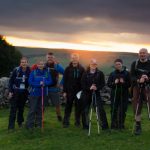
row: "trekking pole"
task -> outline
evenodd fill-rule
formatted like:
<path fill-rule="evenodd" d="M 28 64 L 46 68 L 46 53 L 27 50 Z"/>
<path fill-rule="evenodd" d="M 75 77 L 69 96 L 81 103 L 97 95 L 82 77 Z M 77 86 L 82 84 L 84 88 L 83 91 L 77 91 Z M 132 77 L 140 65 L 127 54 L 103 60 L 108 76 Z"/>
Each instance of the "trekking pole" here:
<path fill-rule="evenodd" d="M 115 93 L 114 97 L 113 106 L 112 110 L 111 119 L 113 119 L 114 112 L 116 99 L 116 95 L 118 86 L 116 85 L 115 89 Z"/>
<path fill-rule="evenodd" d="M 139 108 L 139 105 L 141 97 L 142 89 L 141 84 L 139 90 L 140 90 L 139 93 L 139 97 L 137 103 L 135 115 L 135 120 L 136 120 Z M 134 121 L 133 125 L 132 134 L 134 134 L 134 127 L 136 123 Z"/>
<path fill-rule="evenodd" d="M 147 105 L 148 117 L 150 121 L 150 114 L 149 101 L 148 93 L 147 92 L 148 92 L 148 88 L 146 86 L 145 90 L 146 89 L 146 101 Z"/>
<path fill-rule="evenodd" d="M 123 109 L 123 99 L 122 88 L 122 84 L 121 86 L 121 93 L 120 91 L 121 99 L 120 109 L 121 113 L 120 111 L 121 115 L 120 119 L 122 119 L 120 121 L 121 125 L 121 129 L 123 125 L 123 112 L 124 114 Z"/>
<path fill-rule="evenodd" d="M 97 101 L 96 94 L 94 90 L 93 93 L 92 92 L 94 99 L 95 106 L 96 116 L 97 122 L 98 134 L 100 134 L 99 120 L 98 110 Z"/>
<path fill-rule="evenodd" d="M 43 84 L 41 88 L 42 92 L 42 132 L 44 129 L 44 89 Z"/>
<path fill-rule="evenodd" d="M 93 99 L 94 101 L 93 92 L 92 95 L 92 100 L 91 105 L 90 114 L 89 125 L 88 136 L 90 136 L 91 132 L 91 123 L 93 110 Z"/>

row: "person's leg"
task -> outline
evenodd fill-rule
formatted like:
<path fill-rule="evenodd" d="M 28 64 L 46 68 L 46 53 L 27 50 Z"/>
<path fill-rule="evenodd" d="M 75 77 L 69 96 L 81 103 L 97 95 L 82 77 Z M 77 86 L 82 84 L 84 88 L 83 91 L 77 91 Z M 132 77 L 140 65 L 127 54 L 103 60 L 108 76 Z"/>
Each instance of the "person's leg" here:
<path fill-rule="evenodd" d="M 83 93 L 81 100 L 82 104 L 81 106 L 83 107 L 81 107 L 82 121 L 83 129 L 89 129 L 89 117 L 90 105 L 92 108 L 93 106 L 91 106 L 91 104 L 91 95 L 87 93 Z"/>
<path fill-rule="evenodd" d="M 111 129 L 117 129 L 118 127 L 118 111 L 119 101 L 120 99 L 118 98 L 121 98 L 116 95 L 114 98 L 114 94 L 111 98 Z"/>
<path fill-rule="evenodd" d="M 134 133 L 137 135 L 141 134 L 141 116 L 142 102 L 142 97 L 143 93 L 142 89 L 141 89 L 138 87 L 134 87 L 133 90 L 133 102 L 132 100 L 133 107 L 135 118 L 135 129 Z"/>
<path fill-rule="evenodd" d="M 123 94 L 123 96 L 120 100 L 119 109 L 119 127 L 120 129 L 124 129 L 125 127 L 124 123 L 125 123 L 126 114 L 128 105 L 128 93 L 124 93 L 126 94 Z"/>
<path fill-rule="evenodd" d="M 37 102 L 36 116 L 36 123 L 37 127 L 40 127 L 41 129 L 42 125 L 42 113 L 45 113 L 43 112 L 42 111 L 42 101 L 41 96 L 39 96 Z M 43 110 L 44 110 L 44 109 L 43 108 Z M 44 117 L 44 116 L 43 115 L 43 117 Z"/>
<path fill-rule="evenodd" d="M 19 127 L 22 127 L 22 122 L 24 122 L 24 116 L 23 118 L 24 108 L 25 104 L 27 100 L 27 94 L 25 93 L 21 93 L 19 94 L 18 105 L 18 109 L 17 120 Z"/>
<path fill-rule="evenodd" d="M 81 112 L 82 107 L 81 109 L 82 105 L 81 107 L 82 103 L 81 105 L 81 99 L 77 99 L 76 97 L 76 93 L 75 95 L 75 99 L 74 97 L 75 103 L 75 126 L 78 126 L 76 127 L 80 126 L 80 122 Z"/>
<path fill-rule="evenodd" d="M 37 109 L 38 97 L 33 96 L 29 98 L 29 107 L 30 105 L 29 110 L 26 123 L 26 127 L 29 128 L 33 128 L 34 126 L 35 119 L 36 115 L 37 111 L 36 113 Z"/>
<path fill-rule="evenodd" d="M 14 93 L 13 97 L 10 99 L 10 111 L 9 118 L 8 131 L 10 129 L 14 129 L 15 127 L 16 111 L 17 111 L 17 94 Z"/>
<path fill-rule="evenodd" d="M 64 127 L 68 127 L 69 126 L 69 122 L 72 109 L 74 97 L 71 93 L 67 93 L 67 99 L 65 107 L 64 117 L 63 122 Z"/>
<path fill-rule="evenodd" d="M 108 129 L 108 123 L 105 110 L 104 109 L 102 100 L 99 94 L 96 95 L 97 104 L 98 112 L 99 122 L 102 128 L 102 130 Z"/>
<path fill-rule="evenodd" d="M 61 123 L 62 119 L 61 110 L 60 100 L 60 96 L 58 92 L 49 92 L 49 96 L 53 105 L 55 106 L 57 118 L 59 122 L 60 121 Z"/>

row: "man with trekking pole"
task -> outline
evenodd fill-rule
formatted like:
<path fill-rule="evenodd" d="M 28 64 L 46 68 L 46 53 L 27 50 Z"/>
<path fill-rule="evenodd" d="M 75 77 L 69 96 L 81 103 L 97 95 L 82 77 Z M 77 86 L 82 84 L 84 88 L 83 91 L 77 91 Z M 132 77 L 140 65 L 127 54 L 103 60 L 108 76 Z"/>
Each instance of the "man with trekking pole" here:
<path fill-rule="evenodd" d="M 124 122 L 125 124 L 125 120 L 128 103 L 129 97 L 129 88 L 131 84 L 130 76 L 129 73 L 123 65 L 123 61 L 121 59 L 117 59 L 114 61 L 114 65 L 115 69 L 110 75 L 108 79 L 107 85 L 111 88 L 111 98 L 110 96 L 111 102 L 111 129 L 124 129 L 125 127 Z"/>
<path fill-rule="evenodd" d="M 139 55 L 138 53 L 139 58 L 140 59 L 138 59 L 132 63 L 131 68 L 131 77 L 132 83 L 133 95 L 133 99 L 132 104 L 133 102 L 133 107 L 135 118 L 135 124 L 133 128 L 133 133 L 136 135 L 140 135 L 142 131 L 141 124 L 141 112 L 143 103 L 145 100 L 147 104 L 148 116 L 149 118 L 150 114 L 149 110 L 150 106 L 150 61 L 148 58 L 148 50 L 144 48 L 143 48 L 139 50 Z"/>

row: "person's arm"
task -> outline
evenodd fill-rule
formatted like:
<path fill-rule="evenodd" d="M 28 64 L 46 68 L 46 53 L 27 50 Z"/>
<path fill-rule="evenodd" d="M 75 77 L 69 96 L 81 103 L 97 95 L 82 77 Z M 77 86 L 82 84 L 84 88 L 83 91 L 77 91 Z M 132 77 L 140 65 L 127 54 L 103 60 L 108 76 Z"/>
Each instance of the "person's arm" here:
<path fill-rule="evenodd" d="M 100 71 L 99 76 L 99 82 L 97 86 L 96 84 L 97 90 L 97 91 L 101 90 L 105 85 L 105 78 L 104 73 Z"/>
<path fill-rule="evenodd" d="M 131 77 L 131 81 L 132 83 L 136 83 L 138 78 L 137 77 L 135 68 L 136 62 L 133 62 L 131 65 L 130 73 Z"/>
<path fill-rule="evenodd" d="M 84 91 L 90 91 L 90 88 L 87 83 L 87 74 L 88 73 L 84 72 L 81 79 L 81 87 L 83 90 Z"/>
<path fill-rule="evenodd" d="M 59 84 L 62 85 L 64 84 L 64 71 L 65 71 L 63 67 L 59 64 L 55 64 L 55 69 L 58 73 L 62 75 L 62 77 Z"/>
<path fill-rule="evenodd" d="M 68 72 L 69 68 L 67 67 L 64 72 L 63 81 L 63 92 L 65 92 L 66 94 L 67 90 L 67 86 L 68 76 Z"/>
<path fill-rule="evenodd" d="M 9 82 L 9 92 L 13 93 L 13 87 L 16 76 L 16 69 L 14 69 L 10 77 Z"/>

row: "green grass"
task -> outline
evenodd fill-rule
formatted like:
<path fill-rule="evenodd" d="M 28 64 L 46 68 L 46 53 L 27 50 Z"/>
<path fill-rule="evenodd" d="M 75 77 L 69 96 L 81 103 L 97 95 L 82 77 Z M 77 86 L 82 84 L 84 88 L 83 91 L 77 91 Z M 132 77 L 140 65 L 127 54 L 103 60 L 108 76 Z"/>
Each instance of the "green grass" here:
<path fill-rule="evenodd" d="M 9 110 L 7 109 L 1 109 L 0 112 L 0 150 L 31 150 L 29 149 L 36 150 L 78 150 L 78 149 L 85 150 L 150 150 L 150 144 L 149 140 L 150 134 L 150 130 L 149 121 L 147 117 L 147 112 L 145 107 L 143 113 L 142 127 L 143 129 L 142 135 L 138 136 L 132 136 L 133 118 L 132 109 L 129 105 L 126 122 L 126 126 L 127 128 L 123 131 L 113 131 L 109 133 L 105 131 L 101 131 L 100 135 L 97 135 L 97 128 L 95 116 L 93 114 L 93 121 L 92 128 L 91 137 L 87 137 L 87 131 L 82 130 L 82 128 L 76 128 L 73 121 L 74 117 L 71 117 L 71 123 L 70 127 L 66 129 L 62 128 L 62 125 L 57 121 L 55 111 L 53 107 L 47 107 L 45 114 L 45 127 L 42 133 L 38 128 L 32 133 L 23 128 L 24 129 L 18 129 L 17 125 L 15 132 L 8 133 L 7 129 Z M 108 119 L 110 124 L 110 111 L 109 106 L 106 106 L 107 114 Z M 26 107 L 25 115 L 26 117 L 28 109 Z M 64 108 L 61 109 L 64 110 Z"/>

